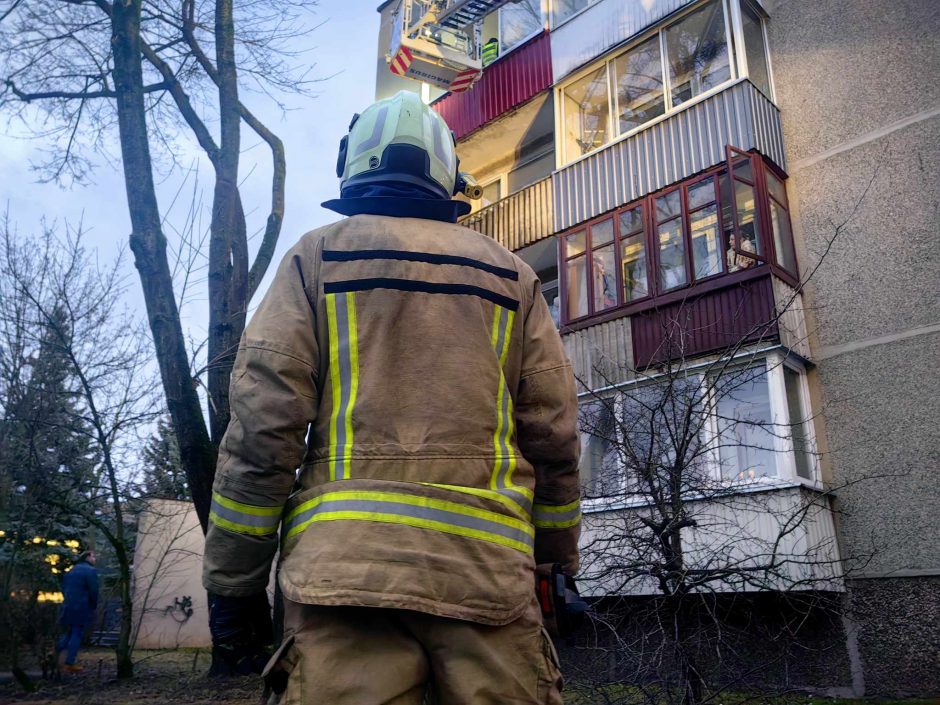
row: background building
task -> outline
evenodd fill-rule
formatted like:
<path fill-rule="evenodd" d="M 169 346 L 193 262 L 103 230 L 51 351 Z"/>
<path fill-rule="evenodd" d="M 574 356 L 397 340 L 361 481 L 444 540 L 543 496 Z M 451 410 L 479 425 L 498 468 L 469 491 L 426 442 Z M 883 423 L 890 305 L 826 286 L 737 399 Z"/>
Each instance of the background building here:
<path fill-rule="evenodd" d="M 398 0 L 381 5 L 376 98 L 404 89 L 420 91 L 455 131 L 461 163 L 484 185 L 484 198 L 463 222 L 514 250 L 538 272 L 580 382 L 586 412 L 604 390 L 642 386 L 678 362 L 688 369 L 730 354 L 745 355 L 752 376 L 727 405 L 719 400 L 706 410 L 714 437 L 772 426 L 781 429 L 764 454 L 754 439 L 742 441 L 737 454 L 717 452 L 708 472 L 723 492 L 703 499 L 731 530 L 749 535 L 733 549 L 758 552 L 781 535 L 772 518 L 813 505 L 787 550 L 790 567 L 777 574 L 779 593 L 824 593 L 837 610 L 811 614 L 807 640 L 769 680 L 857 695 L 940 693 L 940 524 L 935 507 L 940 506 L 940 376 L 934 368 L 940 343 L 940 239 L 938 235 L 940 122 L 940 5 L 927 0 L 593 0 L 521 0 L 479 17 L 481 41 L 498 40 L 499 52 L 470 91 L 449 94 L 389 73 L 384 57 L 394 32 Z M 585 433 L 583 469 L 587 541 L 609 518 L 643 511 L 642 499 L 613 506 L 598 489 L 600 481 L 629 484 L 601 433 Z M 725 583 L 718 592 L 749 593 L 749 608 L 760 621 L 786 620 L 788 606 L 766 588 Z M 594 584 L 595 595 L 616 590 L 641 602 L 656 591 L 640 582 L 623 589 Z M 700 527 L 684 529 L 693 554 L 714 539 Z"/>

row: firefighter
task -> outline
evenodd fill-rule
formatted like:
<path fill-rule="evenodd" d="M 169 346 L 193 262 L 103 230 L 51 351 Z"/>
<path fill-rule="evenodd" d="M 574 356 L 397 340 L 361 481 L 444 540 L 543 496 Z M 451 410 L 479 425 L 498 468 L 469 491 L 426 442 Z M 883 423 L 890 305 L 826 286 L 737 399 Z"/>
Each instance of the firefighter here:
<path fill-rule="evenodd" d="M 214 645 L 244 672 L 258 667 L 259 645 L 270 638 L 267 586 L 272 559 L 280 546 L 279 583 L 285 599 L 285 639 L 266 667 L 266 680 L 286 705 L 317 703 L 368 705 L 421 703 L 428 688 L 445 704 L 560 703 L 561 675 L 534 590 L 535 564 L 556 564 L 570 576 L 578 569 L 579 508 L 577 406 L 572 372 L 533 270 L 490 238 L 454 224 L 468 204 L 451 199 L 460 184 L 454 138 L 443 119 L 413 94 L 403 91 L 355 115 L 338 154 L 341 197 L 322 205 L 350 217 L 308 233 L 287 253 L 240 343 L 231 385 L 231 420 L 221 445 L 205 552 L 204 583 L 211 596 Z"/>

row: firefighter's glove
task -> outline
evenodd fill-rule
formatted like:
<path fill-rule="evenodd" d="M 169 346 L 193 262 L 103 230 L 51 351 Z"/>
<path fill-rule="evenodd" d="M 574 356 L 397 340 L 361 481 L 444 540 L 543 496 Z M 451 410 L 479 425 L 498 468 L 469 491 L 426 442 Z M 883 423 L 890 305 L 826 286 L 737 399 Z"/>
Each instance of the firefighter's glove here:
<path fill-rule="evenodd" d="M 580 597 L 574 578 L 562 571 L 560 564 L 541 564 L 536 567 L 536 592 L 542 613 L 545 628 L 554 638 L 571 639 L 583 623 L 588 609 L 587 603 Z"/>
<path fill-rule="evenodd" d="M 273 628 L 270 608 L 266 592 L 245 597 L 237 597 L 209 594 L 210 618 L 210 630 L 215 650 L 231 672 L 239 675 L 260 674 L 270 656 L 270 648 L 273 642 Z"/>

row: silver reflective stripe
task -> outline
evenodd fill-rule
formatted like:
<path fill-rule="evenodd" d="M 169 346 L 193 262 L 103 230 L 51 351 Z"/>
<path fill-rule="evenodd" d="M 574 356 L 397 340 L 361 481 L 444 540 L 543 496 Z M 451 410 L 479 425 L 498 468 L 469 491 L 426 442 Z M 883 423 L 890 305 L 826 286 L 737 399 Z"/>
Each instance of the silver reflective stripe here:
<path fill-rule="evenodd" d="M 276 533 L 281 517 L 281 507 L 264 507 L 240 503 L 213 492 L 212 501 L 210 507 L 210 519 L 212 523 L 224 529 L 237 533 L 262 536 Z"/>
<path fill-rule="evenodd" d="M 351 417 L 358 387 L 358 347 L 355 316 L 355 294 L 350 292 L 339 294 L 327 294 L 327 301 L 330 335 L 330 373 L 334 396 L 332 401 L 334 405 L 330 429 L 331 436 L 330 449 L 331 454 L 330 469 L 331 480 L 349 479 L 350 475 L 350 457 L 353 443 Z"/>
<path fill-rule="evenodd" d="M 576 525 L 580 521 L 581 515 L 580 503 L 576 502 L 567 505 L 559 506 L 537 504 L 534 505 L 533 514 L 533 523 L 538 528 L 565 528 Z"/>
<path fill-rule="evenodd" d="M 527 523 L 490 512 L 426 498 L 379 492 L 350 492 L 329 493 L 304 503 L 291 512 L 286 523 L 285 537 L 290 538 L 301 532 L 311 523 L 320 521 L 351 520 L 404 524 L 496 543 L 528 553 L 532 551 L 534 530 Z"/>
<path fill-rule="evenodd" d="M 386 120 L 388 111 L 388 106 L 382 106 L 379 110 L 377 114 L 371 135 L 359 145 L 353 157 L 356 157 L 369 150 L 373 149 L 379 145 Z"/>

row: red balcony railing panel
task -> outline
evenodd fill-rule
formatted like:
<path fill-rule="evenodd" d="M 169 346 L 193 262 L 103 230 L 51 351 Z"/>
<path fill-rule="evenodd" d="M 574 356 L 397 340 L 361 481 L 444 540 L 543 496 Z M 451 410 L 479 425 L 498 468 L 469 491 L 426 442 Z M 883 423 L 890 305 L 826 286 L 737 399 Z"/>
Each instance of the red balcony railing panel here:
<path fill-rule="evenodd" d="M 532 98 L 552 85 L 552 71 L 549 33 L 544 32 L 520 47 L 515 49 L 486 68 L 479 82 L 467 92 L 447 94 L 431 106 L 440 113 L 459 139 L 505 112 Z"/>
<path fill-rule="evenodd" d="M 767 267 L 764 275 L 730 286 L 696 296 L 691 293 L 688 299 L 640 313 L 631 318 L 635 365 L 638 370 L 670 360 L 686 359 L 709 352 L 725 351 L 742 342 L 776 339 L 778 331 L 774 309 L 774 295 L 770 271 Z"/>

